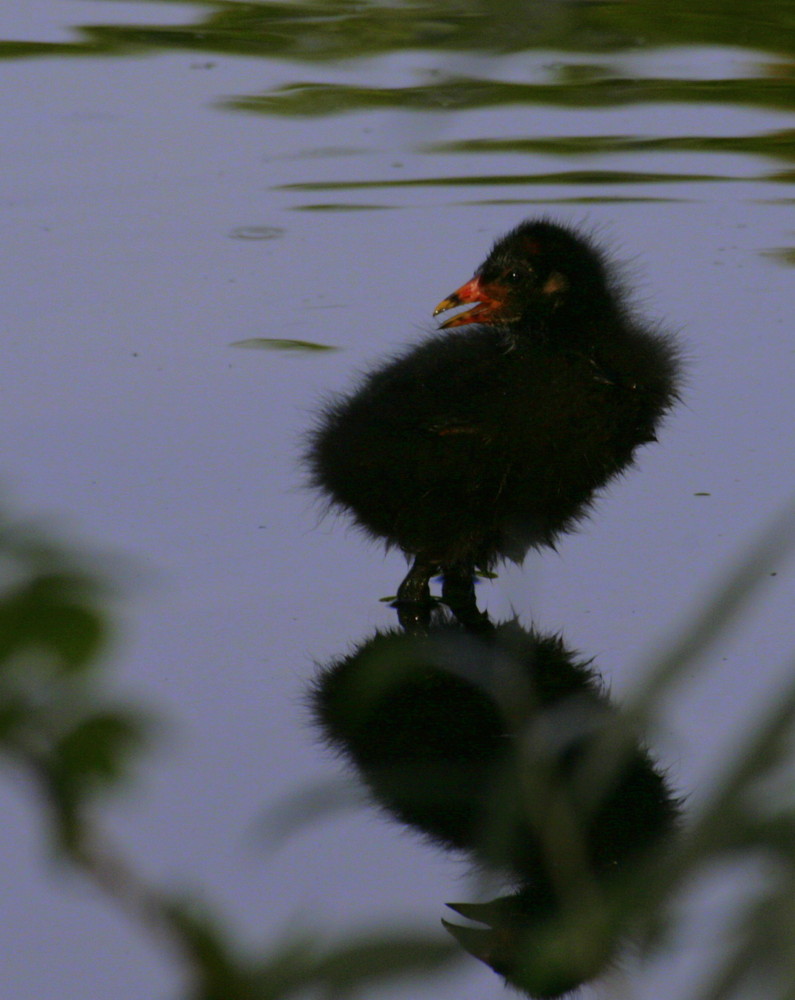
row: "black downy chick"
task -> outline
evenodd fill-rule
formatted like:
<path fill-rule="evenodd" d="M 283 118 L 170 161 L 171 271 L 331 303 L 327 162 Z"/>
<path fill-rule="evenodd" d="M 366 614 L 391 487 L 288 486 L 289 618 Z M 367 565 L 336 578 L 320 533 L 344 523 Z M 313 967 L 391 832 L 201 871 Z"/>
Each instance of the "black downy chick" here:
<path fill-rule="evenodd" d="M 474 570 L 490 571 L 501 559 L 521 561 L 529 549 L 550 545 L 585 515 L 597 490 L 630 465 L 637 447 L 656 438 L 657 424 L 677 399 L 680 371 L 678 351 L 671 337 L 640 321 L 630 312 L 600 250 L 590 240 L 563 225 L 543 220 L 524 222 L 498 241 L 472 279 L 439 304 L 434 315 L 467 303 L 475 306 L 441 323 L 444 331 L 467 325 L 465 332 L 438 333 L 366 377 L 355 393 L 330 403 L 312 434 L 308 458 L 312 484 L 371 535 L 403 550 L 414 563 L 398 591 L 399 606 L 429 603 L 429 577 L 442 572 L 444 600 L 474 604 Z"/>

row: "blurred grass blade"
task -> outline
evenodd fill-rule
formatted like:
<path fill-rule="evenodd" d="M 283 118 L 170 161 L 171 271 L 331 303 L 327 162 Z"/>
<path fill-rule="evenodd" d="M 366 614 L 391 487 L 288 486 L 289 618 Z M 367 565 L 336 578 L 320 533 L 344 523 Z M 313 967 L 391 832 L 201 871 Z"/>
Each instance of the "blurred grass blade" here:
<path fill-rule="evenodd" d="M 402 932 L 391 932 L 386 934 L 358 939 L 332 950 L 316 964 L 315 977 L 318 984 L 332 997 L 347 997 L 366 989 L 369 997 L 373 988 L 384 982 L 405 980 L 427 975 L 457 960 L 461 954 L 457 945 L 450 941 L 438 939 L 434 936 Z"/>
<path fill-rule="evenodd" d="M 300 790 L 283 796 L 267 809 L 255 823 L 256 835 L 264 840 L 270 848 L 276 849 L 305 828 L 344 812 L 364 806 L 368 801 L 364 790 L 359 782 L 347 777 L 335 779 L 328 779 L 304 787 Z"/>
<path fill-rule="evenodd" d="M 624 706 L 628 718 L 638 722 L 645 722 L 653 713 L 654 707 L 662 695 L 728 628 L 750 602 L 767 579 L 770 568 L 789 554 L 795 544 L 795 507 L 790 507 L 766 529 L 741 560 L 724 585 L 711 597 L 706 606 L 690 624 L 683 629 L 681 635 L 650 671 L 646 671 L 635 695 L 628 698 Z"/>

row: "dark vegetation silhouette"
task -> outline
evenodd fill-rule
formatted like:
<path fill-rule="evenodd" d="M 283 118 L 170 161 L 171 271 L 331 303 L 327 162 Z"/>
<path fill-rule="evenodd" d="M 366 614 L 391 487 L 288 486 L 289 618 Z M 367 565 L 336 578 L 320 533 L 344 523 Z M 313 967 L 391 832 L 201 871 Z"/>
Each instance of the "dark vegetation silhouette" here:
<path fill-rule="evenodd" d="M 112 663 L 106 645 L 115 628 L 105 576 L 90 560 L 0 513 L 0 762 L 12 788 L 24 788 L 27 803 L 38 800 L 48 875 L 54 861 L 82 875 L 144 935 L 181 978 L 173 995 L 185 1000 L 288 1000 L 308 996 L 375 997 L 382 986 L 428 977 L 464 955 L 459 944 L 519 985 L 550 993 L 599 973 L 628 934 L 652 960 L 676 955 L 684 929 L 680 918 L 693 886 L 762 868 L 767 876 L 746 886 L 726 916 L 733 932 L 721 939 L 721 953 L 681 995 L 683 1000 L 783 1000 L 792 996 L 793 885 L 795 881 L 795 825 L 789 789 L 795 733 L 795 683 L 790 682 L 738 740 L 736 752 L 668 839 L 647 828 L 637 852 L 618 847 L 619 872 L 578 866 L 575 837 L 560 838 L 561 822 L 586 831 L 592 805 L 609 802 L 609 788 L 647 786 L 659 805 L 662 831 L 675 804 L 634 734 L 656 717 L 676 685 L 696 674 L 706 655 L 760 591 L 795 536 L 793 515 L 773 526 L 711 600 L 684 625 L 620 712 L 606 703 L 592 666 L 567 653 L 558 639 L 527 633 L 511 622 L 496 626 L 494 635 L 469 636 L 461 625 L 436 620 L 429 636 L 385 635 L 326 669 L 317 683 L 341 721 L 335 745 L 348 728 L 356 742 L 364 737 L 341 695 L 348 689 L 367 717 L 391 718 L 390 750 L 366 749 L 364 757 L 390 802 L 426 818 L 440 812 L 380 768 L 378 753 L 397 763 L 411 752 L 404 735 L 421 727 L 420 764 L 465 762 L 475 776 L 472 789 L 456 796 L 469 818 L 464 837 L 444 825 L 432 837 L 444 846 L 455 837 L 463 856 L 498 858 L 522 823 L 549 849 L 562 848 L 548 911 L 533 882 L 505 875 L 506 891 L 496 900 L 452 903 L 453 911 L 481 926 L 449 926 L 455 942 L 392 925 L 335 941 L 317 931 L 273 930 L 271 902 L 262 900 L 269 939 L 258 947 L 243 941 L 202 884 L 174 891 L 171 879 L 152 883 L 103 828 L 103 808 L 138 768 L 143 751 L 153 755 L 152 718 L 115 686 L 112 697 L 106 689 Z M 503 757 L 509 793 L 522 780 L 522 799 L 505 812 L 495 785 L 495 808 L 481 813 L 485 776 L 472 763 L 478 752 L 495 764 Z M 525 679 L 562 656 L 560 701 L 552 691 L 535 707 Z M 311 789 L 302 789 L 292 826 L 316 822 L 329 807 L 313 808 Z M 504 726 L 510 750 L 496 750 L 492 736 Z M 582 773 L 595 793 L 582 814 Z M 413 983 L 411 996 L 433 996 L 430 983 Z M 474 735 L 454 726 L 463 715 L 477 726 Z M 557 808 L 531 810 L 541 793 Z M 563 749 L 568 741 L 580 762 L 570 766 Z M 434 739 L 422 721 L 436 717 L 439 728 Z M 273 812 L 284 818 L 290 803 L 280 800 Z M 482 840 L 476 831 L 478 814 L 487 818 Z M 433 690 L 446 692 L 446 699 L 419 698 Z M 569 718 L 567 702 L 582 705 Z M 534 767 L 520 766 L 525 754 Z M 389 715 L 397 697 L 398 716 Z"/>
<path fill-rule="evenodd" d="M 221 911 L 215 912 L 204 886 L 175 888 L 171 879 L 161 886 L 149 880 L 104 829 L 100 807 L 121 790 L 164 724 L 119 692 L 107 693 L 108 647 L 115 623 L 109 601 L 111 590 L 103 573 L 86 558 L 56 542 L 36 528 L 14 522 L 0 508 L 0 760 L 4 773 L 36 793 L 25 800 L 40 802 L 41 832 L 50 876 L 54 862 L 79 872 L 150 939 L 152 946 L 180 975 L 180 1000 L 282 1000 L 303 996 L 353 996 L 442 969 L 453 961 L 458 946 L 415 931 L 389 927 L 335 941 L 317 931 L 270 933 L 259 948 L 243 942 Z M 30 905 L 5 895 L 10 920 L 16 906 Z M 40 927 L 46 927 L 50 914 L 40 913 Z"/>

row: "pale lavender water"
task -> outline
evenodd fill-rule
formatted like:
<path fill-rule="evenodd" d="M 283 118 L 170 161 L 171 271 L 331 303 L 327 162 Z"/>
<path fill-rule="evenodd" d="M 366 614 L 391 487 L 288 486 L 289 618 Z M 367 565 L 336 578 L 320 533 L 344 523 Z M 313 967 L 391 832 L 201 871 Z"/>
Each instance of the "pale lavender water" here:
<path fill-rule="evenodd" d="M 430 329 L 433 305 L 469 276 L 493 239 L 522 218 L 541 213 L 595 227 L 630 266 L 644 311 L 681 331 L 691 371 L 684 401 L 630 475 L 613 487 L 580 532 L 482 588 L 490 612 L 564 633 L 569 644 L 594 657 L 619 697 L 636 683 L 639 671 L 722 579 L 763 526 L 795 496 L 790 440 L 793 417 L 792 271 L 765 252 L 792 244 L 790 189 L 766 177 L 784 164 L 738 153 L 484 154 L 425 152 L 427 144 L 479 137 L 603 135 L 747 135 L 785 127 L 791 116 L 745 107 L 642 105 L 599 110 L 509 106 L 493 110 L 418 112 L 373 111 L 307 120 L 223 111 L 220 101 L 302 79 L 407 85 L 434 63 L 433 54 L 413 51 L 359 64 L 314 66 L 181 51 L 111 58 L 57 56 L 0 62 L 3 134 L 2 299 L 4 307 L 3 480 L 11 506 L 49 522 L 61 536 L 89 550 L 123 556 L 123 628 L 115 652 L 118 688 L 165 715 L 173 725 L 126 798 L 112 810 L 109 826 L 145 873 L 170 885 L 200 887 L 253 945 L 307 923 L 334 934 L 396 920 L 435 931 L 444 901 L 466 897 L 463 868 L 366 810 L 309 828 L 270 857 L 251 826 L 285 794 L 341 774 L 307 729 L 302 694 L 314 666 L 393 619 L 377 598 L 393 592 L 405 569 L 399 554 L 383 554 L 333 517 L 324 520 L 301 486 L 300 441 L 323 392 L 348 386 L 354 373 Z M 91 889 L 47 866 L 36 805 L 16 783 L 3 778 L 2 994 L 19 1000 L 174 996 L 177 973 Z M 792 647 L 793 563 L 784 558 L 753 608 L 710 655 L 707 669 L 668 706 L 654 745 L 675 786 L 697 802 L 706 782 L 786 674 Z M 188 22 L 194 10 L 170 5 L 58 3 L 51 0 L 0 16 L 0 38 L 67 41 L 70 23 Z M 659 75 L 661 63 L 687 75 L 743 73 L 750 52 L 683 50 L 627 56 L 624 70 Z M 708 920 L 667 966 L 631 975 L 624 996 L 671 998 L 713 939 Z M 529 60 L 445 54 L 435 62 L 444 69 L 530 77 L 564 54 L 544 53 Z M 504 995 L 498 977 L 470 961 L 434 988 L 436 996 L 472 1000 Z M 556 184 L 559 171 L 597 169 L 672 174 L 670 183 Z M 324 354 L 282 354 L 229 347 L 252 336 L 331 342 L 345 350 Z M 458 185 L 306 190 L 283 185 L 461 176 Z M 547 183 L 470 185 L 466 178 L 527 173 L 552 174 Z M 723 175 L 727 182 L 674 182 L 678 174 Z M 300 211 L 317 204 L 373 206 L 359 211 Z M 708 895 L 696 907 L 701 923 L 721 909 Z"/>

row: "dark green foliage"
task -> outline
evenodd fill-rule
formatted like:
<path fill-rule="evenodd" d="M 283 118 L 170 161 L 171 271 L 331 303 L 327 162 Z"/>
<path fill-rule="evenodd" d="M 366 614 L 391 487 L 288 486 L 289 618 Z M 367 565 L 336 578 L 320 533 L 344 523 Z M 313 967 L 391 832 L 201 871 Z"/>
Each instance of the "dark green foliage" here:
<path fill-rule="evenodd" d="M 124 706 L 116 710 L 106 708 L 94 714 L 81 717 L 53 740 L 46 753 L 39 758 L 38 765 L 46 780 L 50 805 L 54 811 L 61 846 L 79 846 L 83 838 L 83 813 L 93 797 L 104 789 L 114 788 L 127 775 L 136 750 L 144 744 L 145 727 L 142 719 Z"/>
<path fill-rule="evenodd" d="M 309 934 L 264 947 L 261 954 L 245 955 L 226 929 L 192 903 L 176 900 L 145 882 L 108 841 L 96 819 L 98 801 L 130 774 L 150 729 L 139 712 L 122 702 L 113 705 L 104 694 L 101 653 L 111 629 L 101 579 L 73 563 L 72 557 L 39 535 L 8 524 L 0 529 L 0 603 L 0 756 L 5 767 L 16 771 L 36 789 L 43 804 L 44 829 L 60 858 L 78 869 L 153 937 L 154 943 L 180 958 L 186 975 L 185 1000 L 278 1000 L 317 991 L 328 997 L 348 997 L 388 982 L 410 979 L 443 968 L 454 960 L 458 950 L 452 942 L 426 935 L 385 931 L 332 946 Z"/>
<path fill-rule="evenodd" d="M 105 622 L 97 606 L 97 587 L 93 580 L 78 572 L 32 573 L 22 581 L 7 589 L 0 600 L 0 669 L 14 657 L 29 653 L 51 660 L 55 670 L 78 671 L 89 668 L 105 640 Z"/>
<path fill-rule="evenodd" d="M 0 676 L 0 749 L 5 767 L 14 769 L 38 789 L 48 805 L 45 830 L 69 859 L 151 934 L 154 946 L 176 952 L 186 974 L 182 1000 L 278 1000 L 306 995 L 375 997 L 384 984 L 442 969 L 455 958 L 454 943 L 395 931 L 330 945 L 309 934 L 245 954 L 230 928 L 145 884 L 104 841 L 95 818 L 103 796 L 131 769 L 144 731 L 138 713 L 125 704 L 111 705 L 102 694 L 101 637 L 111 632 L 101 584 L 52 546 L 33 544 L 16 527 L 0 529 L 0 618 L 2 622 Z M 795 935 L 795 812 L 792 795 L 792 748 L 795 737 L 795 685 L 789 683 L 739 746 L 661 859 L 633 860 L 617 878 L 575 867 L 546 891 L 531 883 L 490 902 L 456 903 L 451 908 L 478 926 L 446 925 L 460 945 L 493 967 L 518 988 L 549 998 L 596 974 L 609 961 L 626 928 L 635 927 L 644 950 L 659 957 L 674 947 L 679 932 L 676 914 L 693 885 L 723 871 L 764 864 L 767 877 L 752 884 L 732 916 L 733 932 L 719 961 L 682 1000 L 789 1000 L 795 988 L 791 945 Z M 539 751 L 567 745 L 549 738 L 567 733 L 559 713 L 569 691 L 582 706 L 596 708 L 593 730 L 579 729 L 593 751 L 561 757 L 566 787 L 594 818 L 609 807 L 610 788 L 633 787 L 641 818 L 661 789 L 626 722 L 616 717 L 588 664 L 571 659 L 557 639 L 542 639 L 507 623 L 472 646 L 456 625 L 425 641 L 402 633 L 379 637 L 367 659 L 363 650 L 340 662 L 336 682 L 327 677 L 327 711 L 335 711 L 358 740 L 368 736 L 355 712 L 383 711 L 396 686 L 418 684 L 400 712 L 440 689 L 455 695 L 440 716 L 452 742 L 435 737 L 425 743 L 444 764 L 451 748 L 492 765 L 513 755 L 494 744 L 509 741 L 519 754 L 521 719 L 530 711 L 552 715 L 556 725 L 542 728 L 521 748 L 522 760 L 555 765 L 555 757 Z M 706 609 L 683 630 L 627 706 L 628 717 L 646 723 L 741 612 L 795 534 L 791 518 L 773 528 Z M 528 673 L 533 649 L 539 678 L 548 656 L 547 680 L 532 703 L 525 687 L 508 683 L 519 662 Z M 392 719 L 391 751 L 415 765 L 424 753 L 401 736 Z M 487 735 L 479 744 L 454 728 L 456 708 Z M 596 857 L 627 857 L 619 824 Z M 415 733 L 421 742 L 435 711 L 421 704 Z M 566 821 L 566 797 L 547 799 L 555 824 Z M 490 648 L 488 677 L 477 665 Z M 417 650 L 427 669 L 417 676 Z M 625 835 L 638 828 L 633 820 L 625 824 Z M 528 790 L 544 793 L 544 781 Z"/>
<path fill-rule="evenodd" d="M 143 744 L 146 727 L 141 714 L 124 705 L 112 705 L 104 698 L 98 667 L 110 631 L 105 606 L 105 590 L 101 580 L 74 564 L 69 556 L 37 534 L 10 524 L 0 530 L 0 560 L 7 585 L 0 592 L 0 751 L 35 782 L 49 810 L 51 837 L 60 850 L 77 850 L 84 837 L 84 813 L 97 792 L 114 787 L 128 772 L 137 749 Z"/>
<path fill-rule="evenodd" d="M 173 925 L 178 931 L 190 962 L 193 982 L 188 995 L 189 1000 L 276 1000 L 318 992 L 327 998 L 346 998 L 390 984 L 437 972 L 454 961 L 457 950 L 451 943 L 401 931 L 355 937 L 336 945 L 327 944 L 310 935 L 294 937 L 264 950 L 260 957 L 242 955 L 235 943 L 227 939 L 227 932 L 194 906 L 171 904 L 168 912 Z"/>

